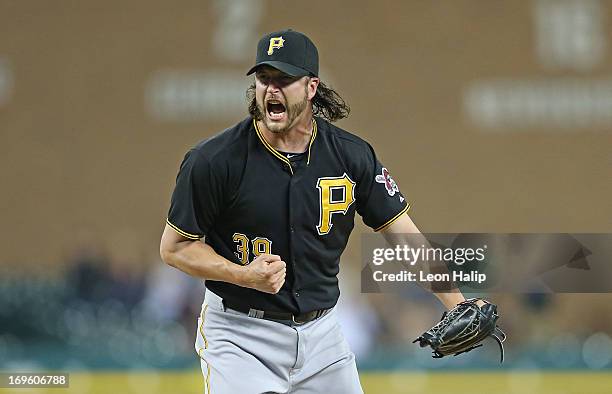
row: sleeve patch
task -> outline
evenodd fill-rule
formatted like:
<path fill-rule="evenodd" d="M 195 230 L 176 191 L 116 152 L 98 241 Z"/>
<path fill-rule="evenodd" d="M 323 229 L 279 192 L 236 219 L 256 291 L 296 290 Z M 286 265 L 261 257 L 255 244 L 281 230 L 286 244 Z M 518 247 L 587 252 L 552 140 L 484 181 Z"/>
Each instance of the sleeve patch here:
<path fill-rule="evenodd" d="M 400 192 L 399 188 L 396 182 L 394 181 L 386 167 L 382 167 L 381 174 L 375 175 L 375 180 L 376 182 L 384 185 L 386 189 L 389 196 L 393 197 L 395 194 Z M 403 198 L 400 194 L 400 202 L 403 202 Z"/>

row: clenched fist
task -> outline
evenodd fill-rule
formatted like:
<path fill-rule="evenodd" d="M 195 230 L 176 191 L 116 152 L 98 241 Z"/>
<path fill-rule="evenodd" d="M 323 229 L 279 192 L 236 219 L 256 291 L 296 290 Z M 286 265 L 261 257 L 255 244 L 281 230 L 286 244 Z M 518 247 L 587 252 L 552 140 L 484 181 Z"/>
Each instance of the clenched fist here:
<path fill-rule="evenodd" d="M 243 279 L 245 287 L 252 288 L 267 293 L 276 294 L 284 284 L 286 275 L 286 263 L 281 260 L 280 256 L 271 254 L 261 254 L 248 265 L 244 267 L 245 270 Z"/>

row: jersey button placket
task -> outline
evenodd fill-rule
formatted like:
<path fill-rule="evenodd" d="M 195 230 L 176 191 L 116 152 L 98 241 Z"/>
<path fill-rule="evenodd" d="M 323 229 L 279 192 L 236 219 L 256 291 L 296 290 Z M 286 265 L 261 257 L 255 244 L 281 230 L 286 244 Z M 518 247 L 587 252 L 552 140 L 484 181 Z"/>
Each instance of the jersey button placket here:
<path fill-rule="evenodd" d="M 294 276 L 294 289 L 293 293 L 296 300 L 300 295 L 298 290 L 299 288 L 299 275 L 296 270 L 295 255 L 296 252 L 295 247 L 295 232 L 296 234 L 293 209 L 293 196 L 296 186 L 296 178 L 292 177 L 289 184 L 289 191 L 288 195 L 289 201 L 288 208 L 289 206 L 289 240 L 290 246 L 290 262 L 293 268 Z"/>

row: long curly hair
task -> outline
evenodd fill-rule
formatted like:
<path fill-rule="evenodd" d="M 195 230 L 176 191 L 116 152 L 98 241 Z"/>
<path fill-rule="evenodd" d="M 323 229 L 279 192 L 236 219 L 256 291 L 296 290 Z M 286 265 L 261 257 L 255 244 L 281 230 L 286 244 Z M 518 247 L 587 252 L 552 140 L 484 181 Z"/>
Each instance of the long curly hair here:
<path fill-rule="evenodd" d="M 351 109 L 341 96 L 333 89 L 320 80 L 315 95 L 312 100 L 313 110 L 313 115 L 322 117 L 332 122 L 348 117 Z M 248 113 L 256 120 L 261 120 L 263 116 L 257 107 L 255 91 L 255 84 L 254 82 L 247 88 L 246 95 L 248 106 Z"/>

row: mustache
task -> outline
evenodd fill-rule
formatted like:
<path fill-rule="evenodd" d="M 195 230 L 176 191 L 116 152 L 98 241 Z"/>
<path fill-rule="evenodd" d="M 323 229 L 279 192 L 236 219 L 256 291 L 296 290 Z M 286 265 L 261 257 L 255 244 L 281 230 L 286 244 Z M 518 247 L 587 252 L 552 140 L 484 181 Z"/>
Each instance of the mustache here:
<path fill-rule="evenodd" d="M 277 101 L 285 106 L 287 106 L 286 99 L 281 95 L 272 95 L 274 94 L 270 95 L 264 96 L 263 100 L 262 100 L 264 104 L 265 104 L 271 101 Z"/>

